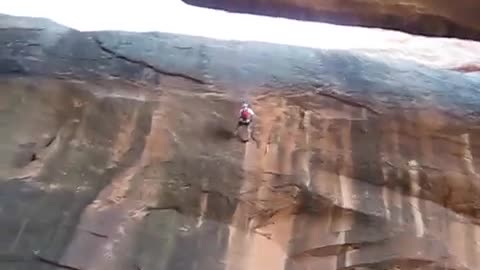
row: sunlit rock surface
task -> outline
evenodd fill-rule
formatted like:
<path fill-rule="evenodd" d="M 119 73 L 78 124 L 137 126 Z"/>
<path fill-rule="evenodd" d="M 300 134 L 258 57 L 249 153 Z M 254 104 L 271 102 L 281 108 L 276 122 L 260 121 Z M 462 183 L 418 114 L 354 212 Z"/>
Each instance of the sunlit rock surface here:
<path fill-rule="evenodd" d="M 480 2 L 473 0 L 460 0 L 456 1 L 444 0 L 397 0 L 393 1 L 363 0 L 351 0 L 347 1 L 335 0 L 326 1 L 316 0 L 251 0 L 247 1 L 235 0 L 181 0 L 186 3 L 197 6 L 236 12 L 246 13 L 310 21 L 317 21 L 344 25 L 363 26 L 399 30 L 411 33 L 432 36 L 455 37 L 465 39 L 480 40 Z"/>
<path fill-rule="evenodd" d="M 387 31 L 380 29 L 376 29 L 375 36 L 384 36 L 383 40 L 376 39 L 371 41 L 371 47 L 363 47 L 351 48 L 357 52 L 360 52 L 366 55 L 386 61 L 405 60 L 416 62 L 420 64 L 436 68 L 454 70 L 469 73 L 480 71 L 480 42 L 464 40 L 444 38 L 433 38 L 413 35 L 395 31 Z M 355 44 L 356 39 L 352 39 L 350 44 Z"/>
<path fill-rule="evenodd" d="M 479 176 L 475 169 L 479 164 L 480 79 L 460 72 L 430 68 L 413 62 L 384 60 L 346 51 L 328 51 L 251 42 L 230 42 L 159 33 L 79 32 L 45 21 L 42 26 L 29 20 L 2 16 L 0 20 L 0 203 L 0 269 L 190 270 L 203 270 L 398 269 L 449 269 L 474 270 L 480 267 Z M 254 140 L 244 145 L 231 136 L 239 103 L 243 99 L 250 100 L 258 116 Z"/>

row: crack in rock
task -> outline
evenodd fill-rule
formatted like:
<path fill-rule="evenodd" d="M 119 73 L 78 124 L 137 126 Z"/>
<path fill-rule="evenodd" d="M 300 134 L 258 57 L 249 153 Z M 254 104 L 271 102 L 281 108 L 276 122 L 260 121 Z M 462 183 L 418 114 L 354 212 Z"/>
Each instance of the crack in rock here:
<path fill-rule="evenodd" d="M 378 115 L 382 114 L 380 111 L 368 105 L 359 102 L 354 100 L 350 97 L 344 96 L 340 96 L 339 94 L 332 91 L 323 89 L 318 89 L 318 87 L 315 91 L 316 94 L 334 99 L 338 101 L 351 106 L 363 108 L 372 113 Z"/>
<path fill-rule="evenodd" d="M 108 48 L 96 37 L 92 37 L 92 38 L 102 51 L 116 58 L 126 61 L 130 63 L 137 64 L 150 69 L 159 74 L 168 76 L 179 77 L 201 85 L 210 85 L 210 84 L 201 79 L 195 78 L 195 77 L 184 74 L 173 72 L 163 70 L 157 67 L 142 60 L 134 59 L 118 53 L 113 50 Z"/>
<path fill-rule="evenodd" d="M 83 269 L 79 268 L 64 264 L 58 262 L 41 256 L 35 253 L 34 252 L 34 257 L 39 261 L 43 263 L 48 264 L 55 267 L 64 269 L 73 270 L 81 270 Z"/>

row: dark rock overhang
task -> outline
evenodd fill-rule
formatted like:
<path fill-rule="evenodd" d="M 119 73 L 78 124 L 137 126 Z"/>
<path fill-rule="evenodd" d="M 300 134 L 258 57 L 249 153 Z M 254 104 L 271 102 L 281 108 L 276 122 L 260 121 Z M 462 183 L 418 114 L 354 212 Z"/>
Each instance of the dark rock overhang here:
<path fill-rule="evenodd" d="M 407 33 L 439 37 L 451 37 L 465 39 L 480 40 L 480 2 L 476 0 L 396 0 L 392 1 L 354 0 L 347 1 L 343 0 L 332 0 L 328 1 L 316 0 L 193 0 L 181 0 L 186 3 L 197 6 L 234 12 L 280 17 L 308 21 L 315 21 L 343 25 L 371 27 L 403 31 Z"/>

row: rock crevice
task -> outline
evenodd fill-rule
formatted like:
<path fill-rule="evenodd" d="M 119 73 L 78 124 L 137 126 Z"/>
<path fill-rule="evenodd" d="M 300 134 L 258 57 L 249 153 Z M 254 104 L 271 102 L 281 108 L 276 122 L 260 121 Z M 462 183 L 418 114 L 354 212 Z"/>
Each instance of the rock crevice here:
<path fill-rule="evenodd" d="M 150 69 L 162 75 L 165 75 L 175 77 L 179 77 L 190 81 L 196 83 L 204 85 L 208 84 L 202 80 L 188 75 L 177 73 L 169 72 L 158 68 L 153 65 L 141 60 L 136 60 L 120 54 L 111 49 L 106 47 L 100 40 L 94 37 L 92 37 L 95 42 L 97 43 L 101 50 L 113 56 L 114 57 L 124 60 L 131 63 L 140 65 Z"/>

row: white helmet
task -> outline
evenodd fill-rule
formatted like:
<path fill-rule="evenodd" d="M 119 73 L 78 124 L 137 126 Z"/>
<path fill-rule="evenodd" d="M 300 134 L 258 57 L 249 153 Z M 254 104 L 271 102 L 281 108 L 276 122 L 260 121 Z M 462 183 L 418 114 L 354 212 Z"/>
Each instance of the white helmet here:
<path fill-rule="evenodd" d="M 242 104 L 242 108 L 248 108 L 249 106 L 247 102 L 243 102 Z"/>

